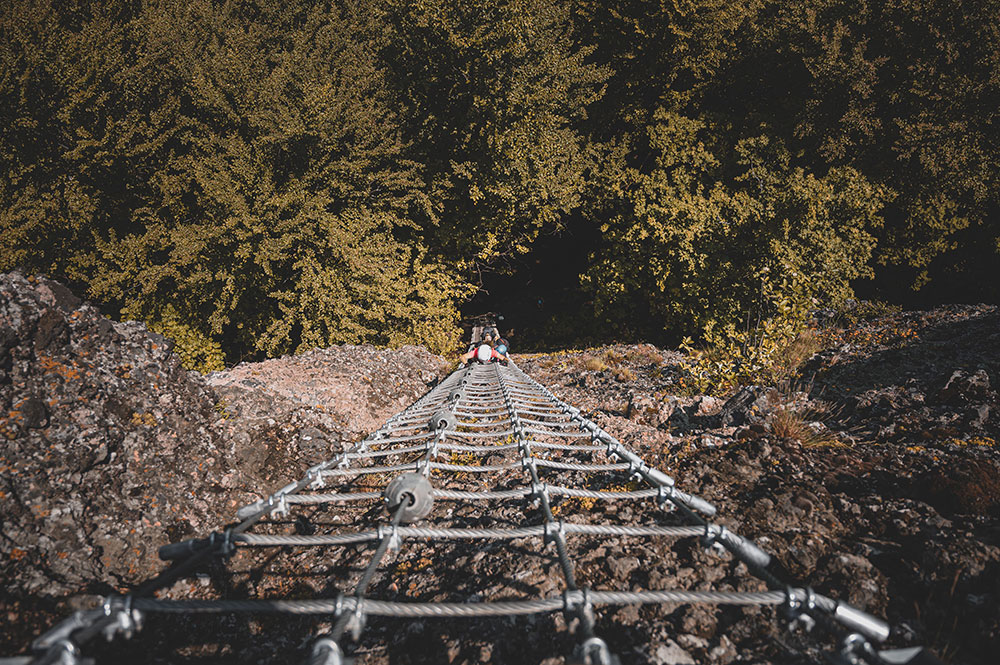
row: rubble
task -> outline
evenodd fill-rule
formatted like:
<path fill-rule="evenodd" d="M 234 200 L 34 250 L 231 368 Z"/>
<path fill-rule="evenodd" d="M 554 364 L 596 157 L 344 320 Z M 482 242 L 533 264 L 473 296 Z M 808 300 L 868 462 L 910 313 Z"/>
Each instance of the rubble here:
<path fill-rule="evenodd" d="M 135 322 L 112 322 L 57 282 L 13 273 L 0 276 L 0 459 L 0 575 L 5 589 L 0 606 L 9 622 L 0 639 L 0 655 L 21 652 L 35 635 L 76 608 L 93 604 L 100 595 L 124 591 L 162 571 L 158 546 L 220 529 L 233 519 L 237 508 L 256 499 L 259 492 L 279 486 L 360 433 L 370 429 L 421 394 L 439 377 L 442 360 L 417 347 L 392 352 L 364 346 L 339 348 L 238 367 L 206 377 L 184 370 L 169 341 Z"/>
<path fill-rule="evenodd" d="M 994 306 L 949 306 L 926 312 L 903 312 L 843 330 L 824 331 L 827 348 L 804 363 L 798 379 L 784 386 L 746 386 L 732 393 L 716 414 L 702 407 L 705 396 L 677 394 L 675 360 L 665 351 L 663 366 L 650 369 L 628 365 L 642 389 L 608 380 L 584 386 L 570 378 L 577 355 L 601 356 L 605 349 L 526 358 L 520 366 L 574 404 L 645 457 L 657 459 L 687 491 L 700 491 L 719 506 L 720 514 L 734 516 L 734 526 L 774 554 L 783 570 L 827 593 L 886 617 L 897 628 L 891 640 L 898 646 L 926 645 L 950 662 L 991 664 L 1000 632 L 1000 422 L 996 387 L 1000 372 L 1000 311 Z M 700 662 L 725 662 L 722 639 L 689 635 L 682 621 L 673 624 L 676 642 Z M 776 437 L 773 417 L 784 410 L 799 415 L 807 441 Z M 728 636 L 743 659 L 761 659 L 758 637 L 736 624 Z M 666 429 L 657 414 L 669 400 L 676 400 L 688 418 L 670 417 Z M 623 414 L 614 407 L 618 391 L 631 389 L 630 404 L 641 406 Z M 791 657 L 772 654 L 763 660 L 785 663 Z M 618 356 L 627 357 L 628 348 L 610 347 Z"/>
<path fill-rule="evenodd" d="M 519 366 L 693 492 L 716 504 L 721 522 L 769 550 L 780 575 L 884 616 L 896 627 L 891 645 L 927 645 L 953 663 L 992 664 L 1000 630 L 1000 420 L 996 388 L 1000 379 L 1000 313 L 992 306 L 953 306 L 926 312 L 906 312 L 825 334 L 826 349 L 807 361 L 794 385 L 745 387 L 730 395 L 692 395 L 678 384 L 680 354 L 646 345 L 617 345 L 584 351 L 514 356 Z M 55 282 L 12 274 L 0 278 L 0 433 L 5 437 L 2 475 L 4 609 L 10 626 L 0 646 L 7 656 L 22 650 L 38 631 L 100 594 L 123 589 L 162 570 L 155 547 L 223 527 L 236 507 L 301 475 L 304 468 L 344 448 L 421 395 L 451 368 L 441 359 L 413 346 L 396 351 L 349 345 L 240 366 L 206 376 L 184 371 L 167 341 L 133 322 L 112 323 Z M 771 609 L 651 606 L 601 609 L 597 629 L 624 663 L 800 662 L 822 658 L 801 636 L 787 634 Z M 371 622 L 358 648 L 359 662 L 555 663 L 572 651 L 571 626 L 557 613 L 509 620 Z M 149 624 L 136 639 L 101 647 L 108 662 L 299 662 L 311 636 L 329 624 L 321 619 L 168 617 Z M 534 596 L 560 592 L 555 561 L 511 549 L 453 544 L 406 550 L 378 575 L 378 592 L 387 597 L 489 599 L 517 587 Z M 579 580 L 596 588 L 697 588 L 703 584 L 757 591 L 733 562 L 691 543 L 641 544 L 626 538 L 582 539 L 574 552 Z M 345 548 L 336 559 L 304 554 L 301 579 L 261 574 L 267 554 L 245 553 L 168 591 L 175 598 L 208 593 L 280 597 L 336 593 L 367 559 L 364 549 Z M 564 499 L 553 507 L 571 521 L 656 520 L 656 506 Z M 466 519 L 484 526 L 520 520 L 520 505 L 489 514 L 471 505 L 455 507 Z M 800 421 L 798 429 L 779 430 L 782 418 Z M 333 509 L 323 515 L 335 526 L 341 518 Z M 295 528 L 306 534 L 316 525 L 304 521 Z"/>

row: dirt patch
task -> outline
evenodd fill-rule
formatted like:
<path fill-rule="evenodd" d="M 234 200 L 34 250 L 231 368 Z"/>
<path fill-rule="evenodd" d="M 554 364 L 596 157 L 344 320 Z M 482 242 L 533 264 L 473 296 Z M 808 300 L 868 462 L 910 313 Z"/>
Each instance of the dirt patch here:
<path fill-rule="evenodd" d="M 918 497 L 922 488 L 927 501 L 943 512 L 951 514 L 956 513 L 966 514 L 997 515 L 1000 510 L 1000 468 L 995 461 L 988 460 L 962 460 L 946 469 L 937 469 L 922 476 L 913 489 Z"/>

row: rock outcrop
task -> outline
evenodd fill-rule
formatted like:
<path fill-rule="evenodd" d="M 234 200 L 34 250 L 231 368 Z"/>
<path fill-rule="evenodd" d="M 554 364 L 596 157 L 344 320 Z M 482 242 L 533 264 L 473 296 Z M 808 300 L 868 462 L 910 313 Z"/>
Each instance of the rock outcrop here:
<path fill-rule="evenodd" d="M 222 492 L 232 474 L 232 449 L 215 430 L 216 399 L 202 379 L 184 370 L 171 350 L 171 342 L 134 322 L 114 323 L 56 282 L 11 274 L 0 276 L 0 434 L 3 438 L 0 487 L 2 569 L 7 615 L 54 609 L 59 599 L 82 592 L 101 593 L 123 588 L 161 569 L 156 547 L 176 537 L 219 526 L 240 499 L 239 492 Z"/>
<path fill-rule="evenodd" d="M 958 663 L 992 664 L 1000 634 L 1000 407 L 1000 314 L 995 307 L 967 306 L 893 315 L 846 330 L 823 331 L 826 349 L 805 363 L 800 380 L 785 386 L 752 386 L 726 396 L 693 395 L 681 385 L 680 354 L 643 345 L 514 357 L 521 367 L 677 480 L 680 487 L 716 503 L 722 523 L 752 538 L 774 555 L 775 570 L 890 619 L 893 645 L 926 644 Z M 183 370 L 167 341 L 134 322 L 114 323 L 55 282 L 12 274 L 0 276 L 0 478 L 2 606 L 9 621 L 0 646 L 5 655 L 23 650 L 33 636 L 94 595 L 124 589 L 160 571 L 157 546 L 218 529 L 231 519 L 235 508 L 301 475 L 305 468 L 346 447 L 421 395 L 449 369 L 442 359 L 414 347 L 393 351 L 363 346 L 339 347 L 237 367 L 205 377 Z M 792 661 L 770 609 L 654 606 L 603 611 L 598 628 L 626 663 Z M 493 619 L 461 624 L 451 633 L 416 621 L 399 630 L 373 621 L 365 662 L 559 662 L 572 645 L 561 614 L 523 618 L 516 628 Z M 109 662 L 295 661 L 319 626 L 301 619 L 195 621 L 180 616 L 148 626 L 139 639 L 106 647 Z M 447 585 L 488 598 L 514 581 L 534 594 L 559 593 L 555 564 L 516 549 L 493 551 L 491 569 L 481 569 L 484 552 L 450 546 L 411 552 L 379 574 L 382 591 L 429 598 Z M 702 582 L 742 589 L 740 567 L 693 544 L 656 546 L 610 538 L 576 552 L 578 578 L 587 584 L 647 588 L 697 588 Z M 368 561 L 364 552 L 348 548 L 336 555 L 305 554 L 295 560 L 300 576 L 261 575 L 267 552 L 242 553 L 208 578 L 187 581 L 170 590 L 177 598 L 223 593 L 303 597 L 333 590 Z M 652 522 L 658 514 L 655 504 L 630 505 L 599 502 L 575 519 Z M 499 514 L 479 514 L 475 505 L 460 508 L 485 524 L 519 521 L 527 508 L 512 504 Z M 582 503 L 566 500 L 556 510 L 580 510 Z M 177 649 L 178 634 L 191 641 Z M 334 507 L 324 519 L 339 520 Z"/>
<path fill-rule="evenodd" d="M 56 281 L 13 274 L 0 275 L 0 555 L 0 578 L 5 589 L 0 605 L 9 620 L 0 643 L 0 654 L 22 651 L 39 631 L 101 594 L 124 590 L 164 569 L 156 554 L 160 545 L 214 531 L 231 521 L 237 508 L 291 479 L 359 433 L 372 428 L 421 394 L 437 379 L 442 360 L 419 348 L 385 351 L 363 346 L 334 349 L 257 364 L 247 364 L 208 377 L 183 369 L 170 341 L 135 322 L 113 322 Z"/>
<path fill-rule="evenodd" d="M 698 395 L 684 396 L 674 356 L 662 351 L 663 362 L 651 365 L 629 359 L 657 354 L 622 346 L 525 358 L 520 366 L 563 398 L 585 409 L 600 425 L 677 476 L 679 485 L 714 501 L 739 532 L 753 537 L 774 555 L 785 573 L 888 618 L 898 628 L 893 638 L 896 645 L 926 644 L 953 662 L 985 664 L 993 662 L 1000 633 L 1000 422 L 997 387 L 1000 376 L 1000 310 L 989 306 L 951 306 L 927 312 L 906 312 L 821 333 L 827 348 L 806 362 L 798 379 L 785 386 L 749 386 L 736 391 L 718 411 Z M 755 638 L 745 622 L 732 624 L 729 634 L 701 635 L 680 616 L 667 621 L 673 640 L 654 647 L 650 661 L 680 645 L 696 662 L 721 663 L 725 638 L 745 658 L 754 653 Z M 619 362 L 594 370 L 588 358 L 610 356 Z"/>

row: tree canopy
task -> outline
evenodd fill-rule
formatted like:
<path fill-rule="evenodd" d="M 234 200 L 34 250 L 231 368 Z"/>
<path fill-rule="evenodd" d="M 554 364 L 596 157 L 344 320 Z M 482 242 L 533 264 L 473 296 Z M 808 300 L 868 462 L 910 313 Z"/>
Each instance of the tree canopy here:
<path fill-rule="evenodd" d="M 0 23 L 0 269 L 38 270 L 85 288 L 89 296 L 182 338 L 199 367 L 341 343 L 423 343 L 440 352 L 457 343 L 459 308 L 475 293 L 482 270 L 508 270 L 511 261 L 531 256 L 540 237 L 590 238 L 570 249 L 588 254 L 575 307 L 593 314 L 614 334 L 671 339 L 729 329 L 793 303 L 804 307 L 843 302 L 860 281 L 900 297 L 899 285 L 952 298 L 996 298 L 1000 234 L 1000 110 L 1000 0 L 863 0 L 628 2 L 541 0 L 471 1 L 143 0 L 136 2 L 17 0 L 5 5 Z"/>

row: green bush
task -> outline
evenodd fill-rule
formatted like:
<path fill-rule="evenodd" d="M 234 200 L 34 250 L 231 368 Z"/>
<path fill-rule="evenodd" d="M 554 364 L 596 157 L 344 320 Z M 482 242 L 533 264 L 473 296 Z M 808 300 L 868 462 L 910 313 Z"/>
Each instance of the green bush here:
<path fill-rule="evenodd" d="M 783 357 L 806 329 L 806 317 L 803 309 L 785 304 L 778 304 L 778 312 L 750 330 L 714 329 L 705 336 L 704 348 L 696 348 L 690 336 L 681 342 L 681 350 L 687 354 L 681 365 L 686 391 L 698 394 L 726 394 L 739 385 L 774 384 L 790 371 Z"/>
<path fill-rule="evenodd" d="M 327 7 L 308 2 L 217 3 L 203 0 L 75 5 L 42 1 L 3 14 L 1 56 L 11 75 L 0 80 L 0 154 L 8 175 L 0 184 L 0 269 L 29 268 L 87 284 L 90 297 L 119 306 L 126 314 L 172 332 L 189 366 L 217 366 L 219 343 L 232 359 L 271 356 L 340 343 L 395 344 L 421 342 L 440 352 L 458 341 L 458 305 L 469 293 L 455 258 L 429 253 L 422 231 L 437 224 L 421 165 L 409 157 L 389 73 L 380 59 L 391 29 L 379 7 L 362 4 Z"/>
<path fill-rule="evenodd" d="M 152 331 L 160 334 L 174 341 L 174 352 L 180 356 L 183 366 L 187 369 L 205 373 L 225 369 L 224 355 L 220 344 L 190 325 L 181 321 L 175 308 L 168 305 L 149 326 Z"/>
<path fill-rule="evenodd" d="M 712 344 L 733 344 L 750 349 L 745 336 L 780 335 L 772 342 L 780 345 L 810 307 L 839 304 L 852 295 L 850 280 L 872 275 L 867 263 L 875 243 L 871 232 L 881 224 L 879 213 L 886 193 L 851 168 L 832 169 L 821 177 L 790 165 L 790 155 L 781 143 L 763 136 L 742 140 L 731 146 L 712 142 L 713 133 L 705 122 L 660 109 L 655 115 L 647 133 L 648 166 L 626 168 L 616 180 L 605 183 L 605 213 L 609 221 L 603 225 L 603 247 L 592 255 L 592 267 L 584 277 L 599 313 L 627 332 L 654 338 L 669 334 L 699 338 Z M 731 155 L 728 168 L 719 154 Z M 629 330 L 637 321 L 647 329 Z"/>

